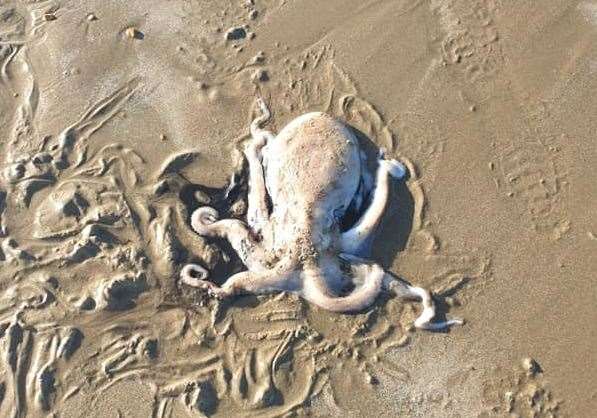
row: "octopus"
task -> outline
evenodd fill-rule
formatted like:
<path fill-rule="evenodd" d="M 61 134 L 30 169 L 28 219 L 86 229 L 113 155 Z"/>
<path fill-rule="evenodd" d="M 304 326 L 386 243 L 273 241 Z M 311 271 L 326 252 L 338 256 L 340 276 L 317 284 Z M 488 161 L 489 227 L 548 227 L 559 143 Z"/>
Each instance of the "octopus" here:
<path fill-rule="evenodd" d="M 435 330 L 463 323 L 460 319 L 433 321 L 436 314 L 433 298 L 428 290 L 411 285 L 387 272 L 378 264 L 368 259 L 369 245 L 382 218 L 388 200 L 392 179 L 402 179 L 406 173 L 404 165 L 394 159 L 386 159 L 382 151 L 378 155 L 375 182 L 367 200 L 363 197 L 367 191 L 365 157 L 357 138 L 349 126 L 325 113 L 311 112 L 295 118 L 276 135 L 261 128 L 270 118 L 270 111 L 263 100 L 257 99 L 260 115 L 250 123 L 251 138 L 243 150 L 249 167 L 246 223 L 238 219 L 220 219 L 218 212 L 210 206 L 199 207 L 191 214 L 191 227 L 200 236 L 226 238 L 248 270 L 233 274 L 220 286 L 209 280 L 207 270 L 198 264 L 187 264 L 181 269 L 180 283 L 202 289 L 215 298 L 230 298 L 243 293 L 260 294 L 279 292 L 295 293 L 310 303 L 326 310 L 343 313 L 356 312 L 369 308 L 383 290 L 399 298 L 420 300 L 423 308 L 413 324 L 417 328 Z M 360 217 L 347 229 L 341 227 L 349 209 L 360 206 Z"/>

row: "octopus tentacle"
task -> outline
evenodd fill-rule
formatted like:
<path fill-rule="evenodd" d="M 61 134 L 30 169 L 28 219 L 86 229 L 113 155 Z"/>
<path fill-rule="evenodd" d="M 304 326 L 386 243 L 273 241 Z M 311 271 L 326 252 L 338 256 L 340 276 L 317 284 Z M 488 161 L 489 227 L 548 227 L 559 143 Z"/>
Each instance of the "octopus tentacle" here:
<path fill-rule="evenodd" d="M 262 115 L 254 120 L 251 126 L 251 132 L 252 138 L 248 145 L 244 148 L 244 153 L 248 163 L 249 169 L 249 190 L 247 198 L 248 202 L 247 215 L 247 222 L 255 233 L 259 233 L 266 224 L 269 218 L 269 212 L 267 204 L 267 195 L 264 174 L 264 168 L 262 163 L 263 157 L 262 149 L 270 141 L 274 140 L 273 134 L 260 128 L 260 124 L 268 120 L 270 116 L 269 110 L 261 99 L 258 99 L 258 103 L 261 107 Z"/>
<path fill-rule="evenodd" d="M 180 276 L 180 283 L 193 287 L 202 289 L 207 290 L 210 295 L 216 297 L 220 297 L 219 293 L 217 292 L 218 288 L 215 284 L 207 280 L 208 275 L 208 271 L 203 267 L 199 265 L 195 264 L 187 264 L 181 269 Z"/>
<path fill-rule="evenodd" d="M 385 274 L 382 268 L 377 264 L 353 263 L 352 267 L 360 276 L 364 283 L 348 295 L 339 297 L 333 295 L 328 287 L 324 271 L 318 266 L 305 266 L 303 273 L 303 287 L 301 296 L 308 301 L 324 309 L 335 312 L 352 312 L 359 311 L 366 308 L 372 304 L 382 289 L 383 279 Z"/>
<path fill-rule="evenodd" d="M 441 330 L 456 325 L 463 325 L 464 321 L 460 319 L 456 318 L 443 321 L 431 322 L 436 314 L 435 306 L 430 292 L 423 288 L 410 285 L 402 280 L 396 279 L 390 275 L 386 275 L 383 282 L 384 289 L 393 293 L 400 298 L 411 298 L 420 299 L 423 307 L 423 310 L 414 323 L 415 328 L 430 330 Z"/>
<path fill-rule="evenodd" d="M 204 236 L 224 238 L 228 240 L 243 262 L 251 271 L 261 271 L 266 269 L 265 264 L 265 256 L 264 251 L 261 245 L 256 239 L 252 231 L 242 221 L 235 219 L 228 219 L 218 220 L 219 216 L 217 211 L 213 208 L 209 207 L 201 207 L 194 211 L 191 217 L 191 226 L 198 234 Z"/>
<path fill-rule="evenodd" d="M 369 206 L 363 215 L 353 227 L 342 234 L 340 242 L 342 251 L 353 254 L 358 254 L 367 251 L 363 251 L 371 240 L 382 217 L 389 198 L 390 186 L 390 178 L 393 177 L 398 179 L 403 178 L 406 172 L 404 166 L 396 160 L 385 160 L 381 154 L 376 176 L 376 182 L 372 200 Z"/>
<path fill-rule="evenodd" d="M 280 291 L 295 291 L 293 276 L 297 276 L 297 273 L 293 271 L 281 274 L 275 270 L 271 270 L 260 272 L 245 271 L 234 274 L 220 287 L 214 283 L 206 280 L 188 276 L 189 269 L 181 271 L 181 281 L 185 284 L 207 290 L 211 295 L 220 298 L 227 298 L 242 293 L 262 294 Z"/>
<path fill-rule="evenodd" d="M 356 276 L 354 281 L 360 284 L 351 294 L 343 297 L 334 297 L 330 292 L 325 275 L 320 267 L 306 267 L 303 275 L 304 279 L 302 296 L 307 300 L 325 309 L 336 312 L 352 312 L 364 309 L 372 304 L 382 289 L 389 291 L 402 298 L 411 298 L 420 299 L 424 309 L 413 324 L 416 328 L 428 330 L 440 330 L 455 325 L 462 325 L 463 321 L 459 319 L 452 319 L 444 321 L 432 322 L 436 314 L 435 306 L 429 291 L 423 288 L 410 285 L 389 275 L 377 264 L 350 254 L 341 254 L 340 257 L 351 264 L 352 269 Z"/>
<path fill-rule="evenodd" d="M 270 132 L 261 128 L 261 125 L 268 121 L 271 117 L 271 113 L 265 102 L 262 98 L 257 98 L 256 103 L 259 108 L 261 115 L 253 120 L 250 126 L 250 131 L 252 136 L 255 141 L 257 138 L 261 138 L 265 143 L 269 140 L 273 139 L 274 135 Z"/>

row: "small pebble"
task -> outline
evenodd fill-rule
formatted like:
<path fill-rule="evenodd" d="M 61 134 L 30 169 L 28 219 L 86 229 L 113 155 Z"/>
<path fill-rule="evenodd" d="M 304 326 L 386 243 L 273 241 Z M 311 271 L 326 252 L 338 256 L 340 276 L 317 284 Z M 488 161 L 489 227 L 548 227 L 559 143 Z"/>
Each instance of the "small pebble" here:
<path fill-rule="evenodd" d="M 368 373 L 366 373 L 365 376 L 365 382 L 370 385 L 377 385 L 379 382 L 379 380 L 374 376 Z"/>
<path fill-rule="evenodd" d="M 251 59 L 250 64 L 259 64 L 264 62 L 265 60 L 265 53 L 262 51 L 260 51 Z"/>
<path fill-rule="evenodd" d="M 252 80 L 255 82 L 265 82 L 269 80 L 269 75 L 267 71 L 262 69 L 260 69 L 254 72 L 252 76 Z"/>
<path fill-rule="evenodd" d="M 247 35 L 245 28 L 241 27 L 233 27 L 229 29 L 228 29 L 225 34 L 225 39 L 228 40 L 237 40 L 244 39 Z"/>
<path fill-rule="evenodd" d="M 44 16 L 44 20 L 49 21 L 53 21 L 57 19 L 57 17 L 52 13 L 46 13 Z"/>
<path fill-rule="evenodd" d="M 524 359 L 523 358 L 522 365 L 523 367 L 526 371 L 529 376 L 532 376 L 536 374 L 541 372 L 541 368 L 539 364 L 533 359 L 529 357 L 528 357 Z"/>
<path fill-rule="evenodd" d="M 98 19 L 96 15 L 92 13 L 89 13 L 86 18 L 89 21 L 94 21 Z"/>
<path fill-rule="evenodd" d="M 127 37 L 131 39 L 141 39 L 143 38 L 143 34 L 136 28 L 132 27 L 128 27 L 124 32 Z"/>

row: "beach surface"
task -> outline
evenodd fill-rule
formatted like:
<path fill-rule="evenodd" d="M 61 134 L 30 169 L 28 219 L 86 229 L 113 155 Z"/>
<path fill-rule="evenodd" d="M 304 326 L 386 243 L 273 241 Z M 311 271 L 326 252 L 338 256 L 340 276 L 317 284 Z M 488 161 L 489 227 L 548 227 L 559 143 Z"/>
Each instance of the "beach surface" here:
<path fill-rule="evenodd" d="M 200 0 L 56 1 L 10 0 L 0 5 L 0 417 L 291 417 L 591 417 L 597 409 L 597 97 L 597 1 L 410 0 L 237 0 L 232 2 Z M 258 109 L 255 98 L 262 96 L 274 115 L 266 127 L 276 133 L 294 118 L 309 111 L 324 111 L 348 123 L 369 146 L 374 145 L 407 165 L 409 177 L 392 185 L 391 201 L 373 246 L 372 258 L 393 274 L 434 293 L 440 318 L 463 318 L 466 324 L 441 332 L 420 331 L 412 327 L 421 305 L 381 295 L 370 309 L 350 315 L 325 312 L 294 295 L 244 296 L 222 302 L 177 281 L 182 267 L 191 262 L 203 265 L 217 284 L 244 268 L 225 242 L 201 237 L 190 227 L 190 214 L 199 206 L 215 206 L 223 216 L 244 219 L 246 208 L 246 173 L 241 152 Z"/>

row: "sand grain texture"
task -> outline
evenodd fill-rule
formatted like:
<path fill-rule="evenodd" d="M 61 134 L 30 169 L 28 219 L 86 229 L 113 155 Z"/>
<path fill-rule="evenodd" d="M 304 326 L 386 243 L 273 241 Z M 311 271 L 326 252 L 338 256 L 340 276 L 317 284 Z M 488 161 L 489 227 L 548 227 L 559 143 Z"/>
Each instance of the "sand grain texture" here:
<path fill-rule="evenodd" d="M 589 417 L 596 411 L 597 226 L 596 175 L 597 3 L 589 1 L 522 1 L 515 4 L 501 0 L 264 1 L 9 1 L 0 4 L 0 417 L 370 416 L 441 417 Z M 393 273 L 435 292 L 441 313 L 466 318 L 467 324 L 445 333 L 414 332 L 417 305 L 381 297 L 372 308 L 353 316 L 322 311 L 291 295 L 247 296 L 222 303 L 176 283 L 181 266 L 190 262 L 203 264 L 218 283 L 243 267 L 225 243 L 204 239 L 190 229 L 189 214 L 200 205 L 214 206 L 225 216 L 242 218 L 246 209 L 246 174 L 240 154 L 259 95 L 273 109 L 272 131 L 306 111 L 323 110 L 351 124 L 363 137 L 407 165 L 411 178 L 396 186 L 372 256 Z M 230 191 L 227 184 L 233 173 L 238 185 Z"/>

